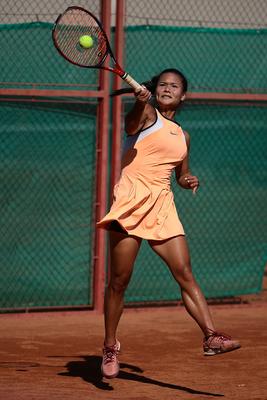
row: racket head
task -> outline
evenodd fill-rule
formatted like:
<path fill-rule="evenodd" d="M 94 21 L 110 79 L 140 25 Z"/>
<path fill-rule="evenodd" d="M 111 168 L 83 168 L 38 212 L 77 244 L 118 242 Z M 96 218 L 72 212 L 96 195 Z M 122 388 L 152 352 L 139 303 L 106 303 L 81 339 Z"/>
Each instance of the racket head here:
<path fill-rule="evenodd" d="M 77 6 L 70 6 L 61 14 L 58 17 L 54 24 L 52 31 L 52 36 L 54 44 L 59 53 L 68 61 L 81 67 L 90 68 L 98 68 L 103 64 L 108 54 L 113 55 L 109 45 L 108 39 L 99 21 L 93 14 L 81 7 Z M 80 45 L 79 40 L 84 35 L 88 35 L 92 37 L 93 41 L 93 46 L 89 48 L 85 48 Z"/>

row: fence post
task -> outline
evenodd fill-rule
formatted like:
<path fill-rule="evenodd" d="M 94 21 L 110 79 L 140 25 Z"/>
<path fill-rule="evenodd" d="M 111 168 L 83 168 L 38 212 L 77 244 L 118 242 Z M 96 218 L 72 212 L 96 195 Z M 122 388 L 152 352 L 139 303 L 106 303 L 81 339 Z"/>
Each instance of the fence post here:
<path fill-rule="evenodd" d="M 120 173 L 121 155 L 121 141 L 122 109 L 122 100 L 121 96 L 116 96 L 113 98 L 112 117 L 112 156 L 111 163 L 112 167 L 111 174 L 111 190 L 112 190 L 119 177 Z M 116 25 L 115 48 L 115 55 L 117 60 L 120 65 L 123 65 L 124 45 L 124 18 L 125 0 L 117 0 L 116 13 Z M 120 77 L 114 74 L 113 83 L 113 90 L 117 90 L 121 88 L 121 83 L 122 81 Z"/>
<path fill-rule="evenodd" d="M 108 151 L 109 123 L 109 81 L 110 73 L 100 69 L 99 83 L 100 89 L 104 92 L 103 96 L 99 100 L 97 118 L 96 160 L 96 190 L 95 213 L 96 221 L 103 217 L 106 211 L 108 195 L 107 193 Z M 94 295 L 94 308 L 97 312 L 102 313 L 104 306 L 104 301 L 105 279 L 106 273 L 105 269 L 106 265 L 106 235 L 104 229 L 96 229 L 95 236 L 93 261 L 94 267 L 94 285 L 93 289 Z M 110 36 L 110 26 L 111 6 L 109 0 L 101 0 L 101 19 L 103 27 L 108 37 Z"/>

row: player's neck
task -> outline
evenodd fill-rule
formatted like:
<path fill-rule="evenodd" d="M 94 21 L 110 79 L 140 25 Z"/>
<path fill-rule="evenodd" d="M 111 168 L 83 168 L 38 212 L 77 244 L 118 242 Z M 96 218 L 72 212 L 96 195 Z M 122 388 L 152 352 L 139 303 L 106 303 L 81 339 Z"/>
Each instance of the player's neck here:
<path fill-rule="evenodd" d="M 162 115 L 167 118 L 171 120 L 175 118 L 174 117 L 176 112 L 175 110 L 160 110 L 162 109 L 159 110 Z"/>

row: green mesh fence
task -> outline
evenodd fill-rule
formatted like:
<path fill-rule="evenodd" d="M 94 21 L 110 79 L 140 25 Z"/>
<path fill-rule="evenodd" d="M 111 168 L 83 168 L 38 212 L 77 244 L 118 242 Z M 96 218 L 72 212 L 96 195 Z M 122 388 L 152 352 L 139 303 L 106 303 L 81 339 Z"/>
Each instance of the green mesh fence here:
<path fill-rule="evenodd" d="M 1 179 L 1 220 L 0 237 L 1 253 L 0 272 L 1 276 L 0 291 L 0 308 L 20 308 L 57 306 L 92 305 L 93 298 L 92 247 L 94 232 L 93 212 L 95 180 L 96 105 L 82 104 L 67 104 L 51 98 L 28 103 L 22 102 L 18 96 L 17 101 L 1 103 L 0 113 Z M 59 2 L 49 9 L 49 4 L 39 4 L 35 7 L 24 2 L 23 6 L 7 4 L 0 18 L 5 23 L 0 26 L 0 44 L 2 55 L 0 60 L 1 76 L 0 88 L 76 89 L 85 90 L 98 87 L 98 71 L 78 68 L 63 60 L 53 46 L 51 35 L 52 26 L 58 14 L 71 4 Z M 42 18 L 43 22 L 37 20 Z"/>
<path fill-rule="evenodd" d="M 0 164 L 1 168 L 0 195 L 1 218 L 0 233 L 1 258 L 0 263 L 0 307 L 5 308 L 93 304 L 92 261 L 93 217 L 96 125 L 95 106 L 47 102 L 20 102 L 18 96 L 16 102 L 0 102 Z M 251 105 L 197 103 L 187 103 L 178 117 L 183 127 L 191 133 L 192 147 L 192 169 L 201 179 L 201 188 L 195 198 L 188 192 L 174 188 L 177 207 L 187 233 L 195 274 L 207 297 L 229 296 L 260 291 L 267 251 L 266 240 L 266 107 L 257 104 Z M 267 8 L 265 0 L 237 0 L 233 2 L 202 0 L 201 6 L 193 0 L 166 3 L 159 0 L 133 1 L 126 0 L 125 67 L 138 81 L 145 81 L 166 67 L 180 68 L 189 79 L 189 90 L 196 92 L 236 92 L 265 94 L 267 89 L 266 69 L 267 65 Z M 58 14 L 74 3 L 70 0 L 34 2 L 17 0 L 3 4 L 0 16 L 1 79 L 0 88 L 97 89 L 99 72 L 76 67 L 63 60 L 54 48 L 51 38 L 51 28 Z M 144 242 L 126 298 L 127 303 L 179 299 L 179 292 L 166 267 Z M 99 16 L 100 0 L 82 0 L 78 3 Z"/>
<path fill-rule="evenodd" d="M 56 88 L 59 86 L 64 89 L 79 88 L 82 90 L 90 88 L 95 88 L 98 84 L 98 72 L 94 69 L 79 68 L 67 62 L 58 53 L 53 44 L 51 37 L 52 23 L 34 22 L 33 23 L 15 24 L 4 25 L 0 26 L 0 46 L 1 50 L 0 67 L 2 72 L 2 76 L 0 86 L 22 88 L 38 84 L 38 88 Z"/>
<path fill-rule="evenodd" d="M 163 69 L 173 66 L 178 66 L 188 77 L 191 91 L 216 91 L 265 93 L 267 89 L 267 79 L 266 75 L 267 63 L 267 30 L 234 30 L 214 28 L 200 28 L 152 27 L 128 27 L 126 34 L 126 69 L 140 82 L 148 79 Z M 84 89 L 97 86 L 98 71 L 91 69 L 78 68 L 72 65 L 59 56 L 51 41 L 51 35 L 52 23 L 37 23 L 4 25 L 0 26 L 0 45 L 2 52 L 0 67 L 2 71 L 2 86 L 10 86 L 12 82 L 18 87 L 23 87 L 27 84 L 39 83 L 41 87 L 61 85 L 69 88 L 70 85 Z"/>
<path fill-rule="evenodd" d="M 142 82 L 151 78 L 165 68 L 176 67 L 185 73 L 189 81 L 189 90 L 196 92 L 214 91 L 223 92 L 245 92 L 266 93 L 267 89 L 267 29 L 237 29 L 174 27 L 147 26 L 140 26 L 136 27 L 128 27 L 126 31 L 126 69 L 138 80 Z"/>
<path fill-rule="evenodd" d="M 178 118 L 184 129 L 190 132 L 192 141 L 191 164 L 194 173 L 200 177 L 201 189 L 194 199 L 190 192 L 179 190 L 175 184 L 174 189 L 177 208 L 186 230 L 195 275 L 207 297 L 225 297 L 257 292 L 261 290 L 262 281 L 267 252 L 266 228 L 267 220 L 266 206 L 267 198 L 267 128 L 267 114 L 265 105 L 214 104 L 210 102 L 201 104 L 192 103 L 183 107 Z M 232 29 L 208 27 L 138 26 L 128 26 L 126 30 L 126 67 L 137 80 L 145 81 L 165 68 L 176 67 L 183 71 L 189 80 L 189 90 L 195 92 L 223 92 L 266 93 L 267 29 Z M 159 258 L 152 252 L 147 243 L 143 243 L 136 265 L 132 281 L 127 291 L 126 302 L 163 301 L 176 300 L 180 298 L 180 293 L 167 268 Z"/>
<path fill-rule="evenodd" d="M 190 249 L 194 273 L 204 292 L 207 297 L 223 297 L 260 292 L 264 269 L 267 259 L 267 239 L 266 235 L 267 221 L 266 203 L 267 199 L 267 138 L 266 134 L 267 118 L 266 107 L 259 106 L 188 104 L 181 111 L 178 117 L 181 124 L 191 135 L 191 166 L 193 173 L 199 176 L 201 186 L 196 196 L 192 196 L 191 192 L 179 188 L 173 178 L 173 187 L 177 209 L 185 229 Z M 145 241 L 137 260 L 132 280 L 126 295 L 126 302 L 161 301 L 180 299 L 180 293 L 167 268 L 158 256 L 154 254 Z"/>
<path fill-rule="evenodd" d="M 87 105 L 68 105 L 45 103 L 27 103 L 1 103 L 0 114 L 0 152 L 1 156 L 0 167 L 0 201 L 1 213 L 0 236 L 1 255 L 0 266 L 0 308 L 22 308 L 44 306 L 77 305 L 92 305 L 92 283 L 91 250 L 94 228 L 93 230 L 92 212 L 94 201 L 95 138 L 96 134 L 95 107 Z"/>
<path fill-rule="evenodd" d="M 14 1 L 1 3 L 0 23 L 0 45 L 1 51 L 0 66 L 1 70 L 0 87 L 7 88 L 25 88 L 34 86 L 34 88 L 45 88 L 49 89 L 54 88 L 69 89 L 74 87 L 78 87 L 82 90 L 87 89 L 96 89 L 98 86 L 98 72 L 95 70 L 90 70 L 76 67 L 70 64 L 61 58 L 53 45 L 51 38 L 51 30 L 54 22 L 60 13 L 73 4 L 73 0 L 60 0 L 56 1 L 48 0 L 37 2 L 33 0 L 16 0 Z M 99 0 L 79 0 L 79 6 L 89 9 L 99 18 L 101 8 L 101 4 Z"/>
<path fill-rule="evenodd" d="M 151 0 L 133 2 L 126 0 L 125 22 L 126 26 L 126 65 L 129 72 L 139 80 L 144 81 L 165 68 L 176 67 L 183 71 L 189 80 L 189 90 L 196 92 L 245 92 L 266 93 L 267 89 L 266 67 L 267 63 L 266 51 L 267 47 L 267 4 L 265 0 L 249 0 L 221 1 L 203 0 L 199 1 L 189 0 L 182 0 L 178 2 Z"/>

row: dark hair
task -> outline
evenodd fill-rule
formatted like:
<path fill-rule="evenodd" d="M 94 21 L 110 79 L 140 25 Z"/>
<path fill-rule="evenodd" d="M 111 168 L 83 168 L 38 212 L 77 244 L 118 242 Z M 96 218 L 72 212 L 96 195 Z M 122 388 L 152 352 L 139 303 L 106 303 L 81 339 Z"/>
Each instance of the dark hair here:
<path fill-rule="evenodd" d="M 166 69 L 162 71 L 157 75 L 151 78 L 151 80 L 142 83 L 154 96 L 155 92 L 159 80 L 164 73 L 171 73 L 175 74 L 180 78 L 182 83 L 183 93 L 186 93 L 187 91 L 188 86 L 188 82 L 186 78 L 182 72 L 177 69 L 173 68 L 169 68 L 171 69 Z M 126 93 L 132 93 L 135 91 L 131 88 L 122 88 L 112 93 L 111 96 L 114 96 Z"/>

